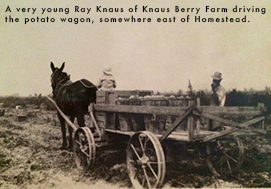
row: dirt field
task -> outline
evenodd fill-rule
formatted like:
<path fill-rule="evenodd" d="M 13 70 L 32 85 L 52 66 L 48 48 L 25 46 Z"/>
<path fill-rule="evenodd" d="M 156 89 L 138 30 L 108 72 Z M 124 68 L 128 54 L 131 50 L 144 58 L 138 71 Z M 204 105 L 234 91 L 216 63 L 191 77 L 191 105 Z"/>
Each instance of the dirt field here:
<path fill-rule="evenodd" d="M 76 168 L 73 158 L 72 152 L 57 150 L 61 145 L 61 138 L 60 125 L 56 116 L 56 112 L 35 110 L 31 109 L 25 110 L 6 109 L 6 113 L 4 117 L 0 117 L 0 188 L 11 189 L 20 188 L 34 189 L 38 188 L 42 189 L 51 188 L 79 189 L 90 188 L 132 188 L 127 173 L 125 161 L 125 150 L 107 150 L 102 152 L 98 150 L 96 163 L 93 168 L 86 173 L 80 173 Z M 224 179 L 217 179 L 212 175 L 207 167 L 204 159 L 195 159 L 191 156 L 188 160 L 167 164 L 167 170 L 164 188 L 184 187 L 191 188 L 197 187 L 206 188 L 226 187 L 229 188 L 252 187 L 271 187 L 271 145 L 270 140 L 266 137 L 257 137 L 251 138 L 245 137 L 245 160 L 240 172 Z M 27 115 L 27 120 L 20 122 L 16 120 L 16 115 L 21 114 Z"/>

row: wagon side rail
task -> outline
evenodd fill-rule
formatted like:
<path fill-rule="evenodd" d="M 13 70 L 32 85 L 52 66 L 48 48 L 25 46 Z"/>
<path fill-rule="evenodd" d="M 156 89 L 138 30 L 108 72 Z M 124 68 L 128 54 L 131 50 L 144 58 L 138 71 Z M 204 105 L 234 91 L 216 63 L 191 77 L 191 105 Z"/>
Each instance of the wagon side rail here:
<path fill-rule="evenodd" d="M 126 105 L 104 104 L 95 104 L 94 103 L 93 108 L 94 114 L 95 112 L 116 113 L 135 114 L 156 115 L 171 115 L 178 116 L 178 117 L 172 125 L 165 131 L 161 134 L 156 134 L 159 139 L 160 137 L 160 142 L 167 138 L 182 122 L 190 117 L 194 109 L 194 105 L 187 107 L 178 107 L 156 106 L 144 106 Z M 188 136 L 188 131 L 184 131 L 183 133 L 177 133 L 179 134 L 177 138 L 178 141 L 178 139 L 187 141 L 193 138 L 189 137 Z M 133 135 L 131 134 L 136 132 L 132 131 L 121 131 L 109 129 L 106 129 L 106 131 L 122 134 L 129 135 Z M 183 139 L 183 136 L 185 136 L 185 139 Z M 173 139 L 174 137 L 169 136 Z"/>
<path fill-rule="evenodd" d="M 202 107 L 198 108 L 197 106 L 197 111 L 194 112 L 195 115 L 201 117 L 220 122 L 229 126 L 235 127 L 243 131 L 251 133 L 264 134 L 266 134 L 264 122 L 265 122 L 265 109 L 261 104 L 260 106 L 254 107 Z M 237 122 L 226 119 L 224 119 L 220 117 L 218 117 L 222 115 L 231 115 L 238 116 L 242 115 L 251 116 L 257 116 L 243 123 L 237 123 Z M 250 126 L 257 123 L 261 123 L 261 128 L 259 129 L 248 127 Z"/>
<path fill-rule="evenodd" d="M 244 115 L 253 116 L 264 115 L 266 110 L 266 109 L 262 103 L 259 103 L 258 106 L 198 106 L 198 109 L 203 112 L 218 116 L 225 115 L 229 115 L 240 116 Z"/>
<path fill-rule="evenodd" d="M 207 136 L 212 136 L 212 138 L 205 139 L 207 140 L 205 141 L 214 139 L 228 134 L 233 132 L 237 130 L 231 128 L 219 133 L 210 131 L 204 131 L 204 135 L 200 135 L 194 134 L 198 131 L 195 128 L 195 123 L 194 118 L 196 117 L 194 112 L 198 109 L 193 105 L 186 107 L 177 107 L 155 106 L 134 106 L 106 104 L 93 104 L 93 111 L 103 112 L 126 113 L 142 114 L 173 115 L 178 117 L 171 125 L 168 129 L 161 134 L 156 134 L 159 138 L 160 142 L 161 142 L 168 138 L 176 140 L 192 141 L 201 140 L 201 141 Z M 187 131 L 182 131 L 174 132 L 176 129 L 184 120 L 188 120 L 188 127 Z M 116 133 L 129 134 L 129 132 L 115 131 Z M 186 136 L 184 140 L 183 136 Z"/>
<path fill-rule="evenodd" d="M 159 138 L 160 142 L 164 140 L 169 137 L 174 139 L 174 136 L 170 136 L 172 133 L 175 134 L 175 130 L 184 120 L 188 119 L 188 128 L 186 132 L 188 137 L 187 141 L 201 141 L 206 142 L 232 133 L 239 130 L 244 130 L 248 129 L 248 126 L 261 121 L 264 122 L 264 116 L 261 116 L 243 123 L 239 123 L 226 119 L 220 118 L 219 115 L 236 115 L 236 113 L 239 115 L 262 115 L 261 109 L 253 107 L 213 107 L 209 108 L 201 107 L 197 107 L 193 105 L 186 107 L 179 107 L 157 106 L 140 106 L 126 105 L 104 104 L 94 104 L 93 107 L 94 112 L 96 111 L 100 112 L 123 113 L 138 114 L 142 114 L 173 115 L 178 117 L 171 125 L 168 129 L 161 134 L 159 134 Z M 217 121 L 225 125 L 231 127 L 224 127 L 224 130 L 218 132 L 205 130 L 200 130 L 200 117 L 208 119 Z M 260 131 L 256 130 L 253 132 L 264 133 Z M 253 131 L 250 128 L 249 131 Z M 220 111 L 215 111 L 218 109 Z M 175 138 L 178 139 L 178 137 Z"/>

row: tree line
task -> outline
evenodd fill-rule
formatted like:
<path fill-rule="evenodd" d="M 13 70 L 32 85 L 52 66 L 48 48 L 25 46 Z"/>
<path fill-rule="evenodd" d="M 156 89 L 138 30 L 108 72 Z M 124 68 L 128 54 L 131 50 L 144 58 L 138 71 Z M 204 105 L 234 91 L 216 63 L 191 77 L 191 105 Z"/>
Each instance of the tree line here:
<path fill-rule="evenodd" d="M 259 91 L 254 91 L 253 89 L 240 91 L 236 89 L 227 92 L 225 106 L 256 106 L 260 103 L 263 103 L 269 112 L 271 113 L 271 89 L 268 87 L 266 87 L 265 90 Z M 35 105 L 39 108 L 42 104 L 46 106 L 48 110 L 53 110 L 54 106 L 48 100 L 45 96 L 34 94 L 36 95 L 30 95 L 27 97 L 14 96 L 10 96 L 0 97 L 0 103 L 2 107 L 8 107 L 13 108 L 17 105 L 24 107 L 30 104 Z M 202 105 L 206 106 L 210 105 L 210 91 L 206 90 L 202 90 L 194 91 L 196 90 L 191 90 L 187 92 L 182 92 L 184 91 L 180 90 L 176 93 L 170 92 L 160 93 L 156 93 L 160 95 L 162 94 L 166 96 L 174 95 L 175 96 L 188 96 L 193 99 L 199 98 Z"/>

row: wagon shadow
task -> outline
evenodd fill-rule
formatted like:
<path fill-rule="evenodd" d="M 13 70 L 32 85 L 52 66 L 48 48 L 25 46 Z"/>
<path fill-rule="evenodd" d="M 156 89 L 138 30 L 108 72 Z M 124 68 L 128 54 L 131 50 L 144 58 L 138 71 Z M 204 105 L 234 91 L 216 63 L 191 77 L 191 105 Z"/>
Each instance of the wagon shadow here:
<path fill-rule="evenodd" d="M 182 160 L 174 162 L 167 163 L 167 167 L 165 179 L 165 183 L 171 187 L 184 188 L 182 187 L 189 188 L 199 188 L 208 186 L 217 181 L 215 179 L 213 176 L 210 172 L 206 164 L 203 160 L 191 158 L 191 159 L 186 160 Z"/>

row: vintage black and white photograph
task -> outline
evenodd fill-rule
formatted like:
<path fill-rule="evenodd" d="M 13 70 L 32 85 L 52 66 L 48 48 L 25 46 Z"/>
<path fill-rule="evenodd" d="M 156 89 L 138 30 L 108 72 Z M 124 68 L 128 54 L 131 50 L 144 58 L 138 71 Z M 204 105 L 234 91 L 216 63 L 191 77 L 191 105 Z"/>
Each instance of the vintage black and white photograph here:
<path fill-rule="evenodd" d="M 97 1 L 78 0 L 16 1 L 0 0 L 0 164 L 0 189 L 72 189 L 107 188 L 271 188 L 271 14 L 271 1 L 237 0 L 186 0 L 182 1 L 172 0 L 154 1 L 111 0 Z"/>

